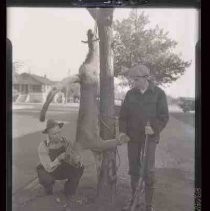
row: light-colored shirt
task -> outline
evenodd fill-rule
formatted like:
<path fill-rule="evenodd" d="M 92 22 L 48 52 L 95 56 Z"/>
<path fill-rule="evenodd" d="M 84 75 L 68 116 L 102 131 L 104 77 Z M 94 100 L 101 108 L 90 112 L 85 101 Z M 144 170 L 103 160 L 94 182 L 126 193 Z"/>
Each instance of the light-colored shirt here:
<path fill-rule="evenodd" d="M 149 85 L 148 83 L 146 87 L 144 88 L 146 89 L 140 89 L 140 91 L 143 95 L 147 89 L 148 89 Z"/>
<path fill-rule="evenodd" d="M 140 91 L 143 95 L 147 89 L 147 86 L 144 90 L 140 89 Z"/>
<path fill-rule="evenodd" d="M 38 147 L 38 153 L 41 164 L 42 164 L 46 171 L 51 172 L 55 170 L 61 163 L 60 162 L 57 157 L 54 161 L 51 161 L 49 154 L 49 150 L 52 149 L 58 149 L 63 146 L 65 147 L 65 150 L 66 152 L 68 148 L 68 152 L 72 151 L 72 143 L 69 141 L 64 137 L 62 137 L 61 141 L 57 142 L 50 141 L 47 137 L 47 140 L 41 142 Z"/>

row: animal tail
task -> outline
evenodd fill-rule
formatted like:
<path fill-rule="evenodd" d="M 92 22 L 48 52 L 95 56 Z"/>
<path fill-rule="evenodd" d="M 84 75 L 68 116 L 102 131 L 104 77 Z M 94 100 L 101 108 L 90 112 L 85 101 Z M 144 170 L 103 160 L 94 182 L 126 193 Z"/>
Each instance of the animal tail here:
<path fill-rule="evenodd" d="M 46 111 L 47 113 L 48 108 L 54 97 L 59 90 L 58 89 L 54 87 L 48 94 L 47 98 L 46 99 L 45 103 L 44 103 L 40 113 L 40 120 L 41 122 L 45 121 Z"/>

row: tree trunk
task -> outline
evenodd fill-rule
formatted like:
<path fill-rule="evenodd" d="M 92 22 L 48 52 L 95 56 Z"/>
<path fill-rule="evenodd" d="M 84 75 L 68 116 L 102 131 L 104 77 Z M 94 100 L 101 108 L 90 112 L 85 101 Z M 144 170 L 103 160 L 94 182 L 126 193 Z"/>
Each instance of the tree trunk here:
<path fill-rule="evenodd" d="M 111 27 L 112 23 L 113 9 L 100 9 L 97 20 L 98 28 L 100 43 L 100 135 L 104 140 L 111 139 L 115 137 L 115 121 L 114 116 L 115 112 L 114 107 L 114 82 L 113 59 L 113 54 L 111 46 L 112 40 L 112 29 Z M 106 151 L 103 154 L 103 159 L 98 184 L 98 197 L 100 201 L 106 204 L 112 202 L 113 198 L 115 194 L 116 178 L 116 149 L 112 150 Z"/>

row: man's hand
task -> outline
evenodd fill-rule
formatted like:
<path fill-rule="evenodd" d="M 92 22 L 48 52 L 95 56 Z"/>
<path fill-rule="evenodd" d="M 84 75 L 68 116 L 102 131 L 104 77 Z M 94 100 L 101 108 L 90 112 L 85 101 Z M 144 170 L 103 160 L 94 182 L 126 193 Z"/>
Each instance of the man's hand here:
<path fill-rule="evenodd" d="M 148 135 L 153 135 L 154 133 L 154 132 L 151 126 L 150 125 L 146 125 L 148 126 L 145 126 L 145 134 Z"/>
<path fill-rule="evenodd" d="M 60 161 L 67 159 L 66 158 L 66 153 L 65 152 L 61 154 L 56 158 Z"/>
<path fill-rule="evenodd" d="M 125 133 L 119 133 L 118 137 L 117 138 L 118 142 L 119 140 L 119 145 L 126 143 L 127 143 L 131 140 L 130 139 Z"/>
<path fill-rule="evenodd" d="M 77 153 L 73 153 L 72 158 L 73 163 L 76 165 L 80 164 L 81 160 L 81 156 Z"/>

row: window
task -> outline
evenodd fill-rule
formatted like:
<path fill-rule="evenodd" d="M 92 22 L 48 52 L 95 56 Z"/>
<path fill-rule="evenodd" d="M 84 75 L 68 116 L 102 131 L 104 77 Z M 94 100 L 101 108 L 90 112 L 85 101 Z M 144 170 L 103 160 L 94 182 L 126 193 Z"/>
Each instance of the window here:
<path fill-rule="evenodd" d="M 32 87 L 32 91 L 35 92 L 42 92 L 42 86 L 40 85 L 33 85 Z"/>

